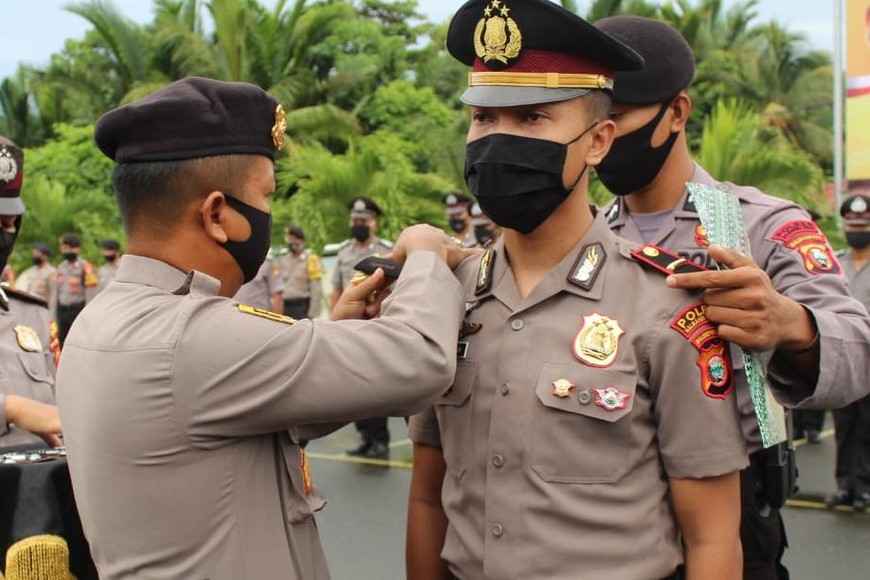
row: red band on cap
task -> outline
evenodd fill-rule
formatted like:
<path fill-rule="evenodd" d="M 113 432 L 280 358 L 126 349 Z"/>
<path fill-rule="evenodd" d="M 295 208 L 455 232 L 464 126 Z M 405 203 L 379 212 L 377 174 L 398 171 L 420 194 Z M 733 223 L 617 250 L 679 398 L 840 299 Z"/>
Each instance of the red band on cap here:
<path fill-rule="evenodd" d="M 573 74 L 599 74 L 613 79 L 615 71 L 587 59 L 571 54 L 549 51 L 527 49 L 522 51 L 519 57 L 506 69 L 500 72 L 507 73 L 550 73 Z M 492 72 L 490 68 L 486 66 L 480 58 L 476 58 L 473 67 L 473 72 Z"/>
<path fill-rule="evenodd" d="M 0 192 L 5 190 L 17 192 L 21 189 L 23 182 L 23 178 L 24 174 L 23 170 L 20 170 L 12 181 L 7 183 L 0 183 Z M 9 197 L 8 195 L 3 197 Z"/>

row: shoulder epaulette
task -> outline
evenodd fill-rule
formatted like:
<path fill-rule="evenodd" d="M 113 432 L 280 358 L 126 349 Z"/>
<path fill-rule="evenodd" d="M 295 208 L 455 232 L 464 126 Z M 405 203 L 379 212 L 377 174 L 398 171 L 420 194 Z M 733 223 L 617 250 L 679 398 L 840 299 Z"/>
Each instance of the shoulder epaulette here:
<path fill-rule="evenodd" d="M 352 242 L 353 240 L 349 238 L 340 243 L 339 245 L 339 249 L 342 249 L 349 246 Z"/>
<path fill-rule="evenodd" d="M 835 252 L 835 257 L 840 258 L 844 257 L 848 255 L 849 251 L 848 249 L 841 249 Z"/>
<path fill-rule="evenodd" d="M 658 246 L 652 245 L 647 245 L 631 251 L 631 256 L 643 265 L 649 268 L 657 271 L 665 275 L 680 274 L 706 271 L 706 268 L 668 251 Z"/>
<path fill-rule="evenodd" d="M 388 248 L 392 249 L 394 245 L 393 243 L 387 240 L 381 239 L 379 237 L 378 241 L 383 245 Z"/>
<path fill-rule="evenodd" d="M 2 290 L 11 298 L 15 298 L 24 302 L 35 304 L 47 308 L 49 307 L 47 301 L 36 295 L 6 286 L 2 286 Z"/>

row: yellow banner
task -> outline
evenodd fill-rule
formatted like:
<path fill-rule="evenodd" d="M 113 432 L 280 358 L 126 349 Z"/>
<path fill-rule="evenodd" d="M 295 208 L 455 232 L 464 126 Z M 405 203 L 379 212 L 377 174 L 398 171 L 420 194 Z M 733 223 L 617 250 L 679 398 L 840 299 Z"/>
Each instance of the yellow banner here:
<path fill-rule="evenodd" d="M 851 181 L 856 180 L 870 180 L 870 113 L 870 0 L 846 0 L 847 70 L 846 87 L 847 91 L 846 108 L 846 178 Z"/>

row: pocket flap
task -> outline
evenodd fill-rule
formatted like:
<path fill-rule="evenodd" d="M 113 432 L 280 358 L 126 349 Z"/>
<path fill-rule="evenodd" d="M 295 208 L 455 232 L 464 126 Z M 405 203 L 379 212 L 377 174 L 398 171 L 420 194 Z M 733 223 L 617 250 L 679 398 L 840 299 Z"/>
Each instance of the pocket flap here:
<path fill-rule="evenodd" d="M 44 353 L 28 353 L 18 352 L 18 358 L 26 374 L 34 380 L 51 384 L 54 382 L 53 374 L 47 366 L 49 360 Z"/>
<path fill-rule="evenodd" d="M 615 422 L 630 413 L 633 408 L 637 379 L 636 374 L 608 369 L 602 369 L 587 367 L 579 363 L 575 365 L 548 363 L 543 367 L 536 386 L 537 397 L 546 407 L 608 422 Z"/>
<path fill-rule="evenodd" d="M 453 384 L 448 389 L 440 399 L 436 401 L 436 405 L 459 406 L 463 406 L 471 395 L 477 373 L 477 363 L 464 361 L 459 361 Z"/>

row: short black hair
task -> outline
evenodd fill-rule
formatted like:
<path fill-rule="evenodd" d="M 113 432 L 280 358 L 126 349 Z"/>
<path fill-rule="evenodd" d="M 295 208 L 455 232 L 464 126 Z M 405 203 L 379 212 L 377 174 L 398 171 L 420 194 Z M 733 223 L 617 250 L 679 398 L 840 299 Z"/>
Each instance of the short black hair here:
<path fill-rule="evenodd" d="M 128 233 L 142 222 L 154 228 L 171 228 L 176 225 L 191 202 L 217 189 L 228 194 L 241 189 L 257 155 L 222 155 L 178 161 L 141 162 L 117 164 L 113 173 L 112 182 L 124 227 Z"/>
<path fill-rule="evenodd" d="M 72 247 L 81 247 L 81 238 L 76 234 L 72 233 L 68 233 L 63 235 L 60 239 L 60 243 Z"/>
<path fill-rule="evenodd" d="M 99 245 L 101 249 L 112 250 L 116 251 L 120 250 L 120 244 L 118 240 L 112 239 L 106 239 L 101 241 Z"/>

